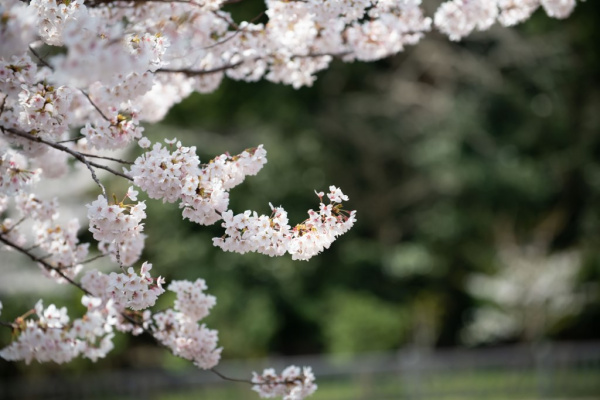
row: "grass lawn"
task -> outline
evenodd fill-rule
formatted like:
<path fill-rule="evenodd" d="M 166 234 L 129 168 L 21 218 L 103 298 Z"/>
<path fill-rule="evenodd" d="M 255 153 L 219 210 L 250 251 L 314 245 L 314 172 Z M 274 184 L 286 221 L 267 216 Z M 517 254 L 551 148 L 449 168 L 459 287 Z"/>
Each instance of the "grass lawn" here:
<path fill-rule="evenodd" d="M 491 370 L 464 372 L 455 372 L 451 371 L 403 376 L 388 374 L 355 376 L 350 379 L 346 377 L 337 379 L 318 379 L 319 390 L 309 399 L 314 400 L 369 400 L 400 399 L 417 400 L 436 399 L 453 400 L 474 399 L 497 400 L 529 400 L 550 399 L 563 400 L 567 399 L 600 400 L 600 369 L 591 370 L 549 371 L 543 374 L 530 370 L 517 371 Z M 259 399 L 257 394 L 249 390 L 248 386 L 236 384 L 226 384 L 181 392 L 174 392 L 157 395 L 155 399 L 166 400 L 254 400 Z"/>

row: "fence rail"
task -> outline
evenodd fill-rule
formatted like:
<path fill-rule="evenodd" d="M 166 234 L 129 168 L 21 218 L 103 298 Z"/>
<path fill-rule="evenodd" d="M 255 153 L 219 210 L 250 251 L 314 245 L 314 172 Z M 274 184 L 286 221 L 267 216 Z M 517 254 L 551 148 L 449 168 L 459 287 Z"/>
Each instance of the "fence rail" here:
<path fill-rule="evenodd" d="M 223 361 L 218 369 L 227 376 L 248 377 L 251 371 L 259 371 L 267 367 L 281 369 L 289 365 L 310 365 L 317 376 L 319 389 L 312 399 L 369 400 L 400 399 L 416 400 L 437 399 L 571 399 L 600 400 L 600 342 L 587 343 L 542 343 L 534 345 L 518 345 L 485 349 L 426 350 L 413 348 L 391 353 L 363 354 L 358 356 L 333 358 L 325 356 L 277 357 L 261 360 Z M 241 400 L 258 398 L 246 385 L 226 382 L 210 372 L 194 370 L 179 371 L 155 370 L 128 370 L 96 373 L 88 376 L 27 378 L 4 380 L 0 377 L 0 400 L 55 399 L 59 400 L 78 399 L 150 399 L 154 400 L 221 399 Z"/>

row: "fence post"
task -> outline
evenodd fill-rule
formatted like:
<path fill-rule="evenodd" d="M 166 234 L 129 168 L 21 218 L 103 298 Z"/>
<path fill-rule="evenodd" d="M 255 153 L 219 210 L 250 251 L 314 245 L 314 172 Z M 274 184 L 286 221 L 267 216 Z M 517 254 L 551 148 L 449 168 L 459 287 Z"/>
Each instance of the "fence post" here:
<path fill-rule="evenodd" d="M 550 397 L 552 393 L 552 360 L 553 350 L 550 342 L 542 340 L 534 342 L 532 346 L 534 358 L 535 373 L 538 396 L 541 399 L 545 399 Z"/>
<path fill-rule="evenodd" d="M 400 370 L 402 375 L 401 378 L 404 388 L 405 398 L 409 400 L 418 400 L 423 398 L 422 381 L 423 367 L 424 369 L 423 360 L 423 353 L 419 346 L 413 346 L 402 352 L 401 366 Z"/>

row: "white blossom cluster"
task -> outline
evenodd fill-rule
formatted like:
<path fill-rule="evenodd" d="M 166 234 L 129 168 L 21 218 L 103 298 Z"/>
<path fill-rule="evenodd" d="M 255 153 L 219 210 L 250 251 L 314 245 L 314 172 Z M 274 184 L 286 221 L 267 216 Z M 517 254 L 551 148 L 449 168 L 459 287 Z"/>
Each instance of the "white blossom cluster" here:
<path fill-rule="evenodd" d="M 303 367 L 302 369 L 296 366 L 290 366 L 283 370 L 281 374 L 277 375 L 274 369 L 265 369 L 262 374 L 253 373 L 252 383 L 254 383 L 252 389 L 258 393 L 263 398 L 270 398 L 283 396 L 283 400 L 301 400 L 316 392 L 317 386 L 314 382 L 315 378 L 310 367 Z"/>
<path fill-rule="evenodd" d="M 107 275 L 92 269 L 81 279 L 81 287 L 88 293 L 82 297 L 82 304 L 88 309 L 84 316 L 71 322 L 66 309 L 52 305 L 44 309 L 41 299 L 30 313 L 16 319 L 12 326 L 17 337 L 12 343 L 0 351 L 0 357 L 10 361 L 23 360 L 27 363 L 31 361 L 65 363 L 80 355 L 94 361 L 105 356 L 113 347 L 114 330 L 138 334 L 146 330 L 177 355 L 190 360 L 199 367 L 205 369 L 214 367 L 220 359 L 221 348 L 217 348 L 218 333 L 197 322 L 207 316 L 210 310 L 216 303 L 215 297 L 204 293 L 207 287 L 204 281 L 200 279 L 195 282 L 173 281 L 168 288 L 178 295 L 174 308 L 152 314 L 147 308 L 153 306 L 158 298 L 164 291 L 162 278 L 152 278 L 149 272 L 153 265 L 144 262 L 138 276 L 131 268 L 126 275 L 113 273 Z M 29 318 L 33 313 L 37 318 Z M 0 313 L 3 306 L 0 301 Z"/>
<path fill-rule="evenodd" d="M 0 65 L 9 66 L 12 72 L 4 71 L 7 76 L 19 76 L 20 84 L 9 83 L 12 87 L 5 100 L 5 112 L 18 119 L 25 129 L 51 121 L 43 131 L 53 131 L 57 135 L 71 128 L 84 127 L 80 130 L 96 148 L 114 148 L 140 138 L 142 131 L 139 121 L 160 121 L 171 106 L 194 91 L 207 92 L 216 89 L 225 75 L 233 79 L 255 81 L 262 78 L 298 87 L 312 84 L 318 71 L 327 68 L 334 56 L 348 61 L 359 60 L 372 61 L 402 51 L 405 46 L 417 43 L 431 27 L 432 21 L 421 8 L 421 0 L 293 1 L 266 0 L 265 7 L 266 23 L 235 22 L 229 12 L 218 9 L 223 2 L 136 2 L 135 7 L 129 2 L 96 2 L 48 0 L 29 1 L 5 0 L 0 7 L 3 20 L 0 32 L 3 44 L 0 54 Z M 541 5 L 551 17 L 564 18 L 571 13 L 577 0 L 451 0 L 442 4 L 435 14 L 435 26 L 456 41 L 476 29 L 488 29 L 496 20 L 505 25 L 513 25 L 526 19 Z M 41 68 L 32 66 L 29 47 L 40 50 L 45 45 L 65 49 L 45 59 Z M 80 91 L 88 94 L 95 106 L 91 106 Z M 0 88 L 3 79 L 0 67 Z"/>
<path fill-rule="evenodd" d="M 129 119 L 121 114 L 120 114 L 108 121 L 104 120 L 97 121 L 95 125 L 88 123 L 81 130 L 82 135 L 87 137 L 89 144 L 99 149 L 116 149 L 121 148 L 135 139 L 141 139 L 143 128 L 137 125 L 140 122 L 135 119 L 135 115 Z"/>
<path fill-rule="evenodd" d="M 546 328 L 566 317 L 577 313 L 585 303 L 585 295 L 577 286 L 577 276 L 580 271 L 582 257 L 579 250 L 572 250 L 550 253 L 546 246 L 534 245 L 525 246 L 512 243 L 503 243 L 498 249 L 499 271 L 494 275 L 472 274 L 467 281 L 467 291 L 476 298 L 483 300 L 485 305 L 478 308 L 470 322 L 466 326 L 462 334 L 464 342 L 475 344 L 509 339 L 520 336 L 528 340 L 536 340 Z"/>
<path fill-rule="evenodd" d="M 82 280 L 82 286 L 96 297 L 100 298 L 105 302 L 112 301 L 116 307 L 120 309 L 129 308 L 133 310 L 142 310 L 154 305 L 157 299 L 165 290 L 161 287 L 165 280 L 160 277 L 156 279 L 152 278 L 149 272 L 152 268 L 152 264 L 144 262 L 140 269 L 140 274 L 136 275 L 133 268 L 129 268 L 126 274 L 112 272 L 108 275 L 101 273 L 96 270 L 92 270 L 86 273 Z"/>
<path fill-rule="evenodd" d="M 209 310 L 216 304 L 216 299 L 212 296 L 202 293 L 206 289 L 206 285 L 202 278 L 193 283 L 185 281 L 173 281 L 167 289 L 176 293 L 177 297 L 174 308 L 154 314 L 154 337 L 161 343 L 170 349 L 177 356 L 190 360 L 198 367 L 204 369 L 213 368 L 219 362 L 222 348 L 217 348 L 218 333 L 214 330 L 208 329 L 204 324 L 198 325 L 199 321 L 208 315 Z"/>
<path fill-rule="evenodd" d="M 80 227 L 77 219 L 70 219 L 66 224 L 59 221 L 59 204 L 56 198 L 50 201 L 39 199 L 35 195 L 19 191 L 14 197 L 0 196 L 0 214 L 8 208 L 9 200 L 13 200 L 15 209 L 21 221 L 28 217 L 32 222 L 31 227 L 32 234 L 29 238 L 19 230 L 18 222 L 11 218 L 0 219 L 0 235 L 8 241 L 20 246 L 24 245 L 31 239 L 31 245 L 43 254 L 40 258 L 45 265 L 40 264 L 41 269 L 45 274 L 59 283 L 65 283 L 67 279 L 73 279 L 82 269 L 82 263 L 88 254 L 89 243 L 79 243 L 78 232 Z"/>
<path fill-rule="evenodd" d="M 13 243 L 15 243 L 19 246 L 23 246 L 26 242 L 26 238 L 17 228 L 18 221 L 16 221 L 11 218 L 4 218 L 0 224 L 0 235 L 7 240 Z M 9 251 L 13 250 L 9 246 L 1 245 L 0 249 Z"/>
<path fill-rule="evenodd" d="M 336 238 L 350 229 L 356 220 L 356 211 L 347 212 L 343 210 L 341 202 L 349 199 L 340 189 L 330 185 L 330 191 L 327 195 L 331 203 L 326 205 L 321 202 L 319 212 L 308 210 L 309 218 L 292 229 L 288 223 L 287 213 L 283 208 L 271 206 L 273 216 L 259 215 L 255 212 L 247 211 L 241 214 L 234 215 L 232 211 L 227 211 L 222 214 L 223 221 L 222 226 L 226 229 L 223 237 L 213 238 L 213 243 L 224 250 L 243 254 L 247 252 L 257 252 L 271 256 L 279 256 L 287 253 L 291 254 L 294 260 L 308 260 L 330 246 Z M 323 193 L 316 193 L 322 199 Z"/>
<path fill-rule="evenodd" d="M 185 178 L 182 190 L 180 208 L 184 208 L 182 212 L 183 217 L 202 225 L 210 225 L 222 218 L 220 214 L 226 211 L 229 203 L 229 190 L 238 185 L 248 176 L 256 175 L 262 168 L 267 161 L 265 149 L 261 145 L 256 148 L 244 150 L 241 154 L 234 156 L 224 154 L 217 157 L 201 168 L 198 175 L 189 175 Z"/>
<path fill-rule="evenodd" d="M 104 196 L 100 195 L 95 201 L 87 205 L 88 211 L 87 215 L 90 222 L 90 230 L 93 234 L 94 239 L 98 241 L 100 250 L 105 254 L 110 254 L 112 259 L 124 266 L 130 266 L 139 260 L 144 244 L 145 236 L 142 232 L 144 227 L 141 222 L 146 216 L 145 210 L 146 206 L 144 202 L 139 202 L 134 205 L 124 204 L 123 202 L 116 204 L 109 204 Z M 126 197 L 133 201 L 137 200 L 137 192 L 130 187 Z"/>
<path fill-rule="evenodd" d="M 527 20 L 541 5 L 549 16 L 562 19 L 570 15 L 576 4 L 576 0 L 451 0 L 442 4 L 438 9 L 434 18 L 434 23 L 439 30 L 449 36 L 450 40 L 458 40 L 468 35 L 474 30 L 488 30 L 496 21 L 505 26 L 512 26 Z"/>
<path fill-rule="evenodd" d="M 34 359 L 40 362 L 52 361 L 58 363 L 70 362 L 74 357 L 83 356 L 94 361 L 105 356 L 113 347 L 112 340 L 114 335 L 110 324 L 105 315 L 105 310 L 97 306 L 98 304 L 91 299 L 84 296 L 81 301 L 88 309 L 87 313 L 81 318 L 70 323 L 65 306 L 59 309 L 53 304 L 44 309 L 42 300 L 38 301 L 33 311 L 38 319 L 21 320 L 16 329 L 19 333 L 17 339 L 0 351 L 0 357 L 9 361 L 23 360 L 28 364 Z"/>
<path fill-rule="evenodd" d="M 62 281 L 62 277 L 56 272 L 60 271 L 64 275 L 70 278 L 74 278 L 81 270 L 83 266 L 80 264 L 88 254 L 89 243 L 80 244 L 77 235 L 80 227 L 77 219 L 72 219 L 66 226 L 62 226 L 51 221 L 36 222 L 33 227 L 33 232 L 36 234 L 35 239 L 35 244 L 50 256 L 44 260 L 57 269 L 48 271 L 44 267 L 42 270 L 57 280 Z"/>
<path fill-rule="evenodd" d="M 246 176 L 257 174 L 266 162 L 266 152 L 262 146 L 246 150 L 240 154 L 232 157 L 226 154 L 218 156 L 205 165 L 201 165 L 195 147 L 186 147 L 174 139 L 166 141 L 168 145 L 175 147 L 172 152 L 161 144 L 157 143 L 148 151 L 136 159 L 134 164 L 127 173 L 131 175 L 135 184 L 152 198 L 161 199 L 165 202 L 174 202 L 180 200 L 180 206 L 183 210 L 183 217 L 200 224 L 207 225 L 212 224 L 221 218 L 221 214 L 227 210 L 229 203 L 229 190 L 242 182 Z"/>
<path fill-rule="evenodd" d="M 37 169 L 33 170 L 28 169 L 27 160 L 23 155 L 6 147 L 2 148 L 2 144 L 0 141 L 0 194 L 8 196 L 14 196 L 21 190 L 31 185 L 39 180 L 41 170 Z"/>
<path fill-rule="evenodd" d="M 192 320 L 199 321 L 204 318 L 209 314 L 211 308 L 215 306 L 216 302 L 216 298 L 211 295 L 206 295 L 204 292 L 208 287 L 203 279 L 199 279 L 194 282 L 184 281 L 172 281 L 167 289 L 178 294 L 174 303 L 174 308 L 186 315 Z"/>

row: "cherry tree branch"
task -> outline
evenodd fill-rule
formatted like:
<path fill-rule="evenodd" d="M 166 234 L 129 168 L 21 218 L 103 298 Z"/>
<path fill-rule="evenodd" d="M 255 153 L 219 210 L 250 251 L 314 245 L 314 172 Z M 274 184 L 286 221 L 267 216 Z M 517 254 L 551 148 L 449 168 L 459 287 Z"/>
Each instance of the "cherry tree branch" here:
<path fill-rule="evenodd" d="M 9 95 L 1 94 L 3 95 L 2 99 L 2 103 L 0 105 L 0 115 L 4 112 L 5 104 L 6 104 L 6 100 L 8 96 Z"/>
<path fill-rule="evenodd" d="M 132 165 L 135 163 L 133 162 L 124 160 L 107 156 L 96 155 L 87 153 L 83 153 L 81 152 L 78 154 L 80 154 L 85 157 L 95 158 L 102 159 L 110 161 L 118 162 L 119 163 L 128 165 Z"/>
<path fill-rule="evenodd" d="M 226 38 L 210 45 L 202 48 L 204 50 L 210 49 L 216 47 L 229 41 L 237 36 L 238 34 L 247 30 L 246 28 L 239 28 L 239 25 L 236 25 L 236 29 L 233 33 L 233 34 Z M 255 17 L 248 22 L 253 23 L 264 15 L 265 13 L 266 12 L 262 11 Z M 243 0 L 239 0 L 237 1 L 241 1 Z"/>
<path fill-rule="evenodd" d="M 75 142 L 81 139 L 85 138 L 85 136 L 81 135 L 80 136 L 73 138 L 60 141 L 56 142 L 58 144 L 66 143 L 71 142 Z"/>
<path fill-rule="evenodd" d="M 92 167 L 92 163 L 90 162 L 83 156 L 77 152 L 57 143 L 45 140 L 39 137 L 32 135 L 29 133 L 21 131 L 11 128 L 1 128 L 6 135 L 6 132 L 24 138 L 33 142 L 43 143 L 56 149 L 66 152 L 74 157 L 81 162 L 87 167 L 91 174 L 92 178 L 96 184 L 100 187 L 104 196 L 106 197 L 106 191 L 104 187 L 97 177 L 95 171 Z"/>
<path fill-rule="evenodd" d="M 110 122 L 110 120 L 103 112 L 83 89 L 79 89 L 80 91 L 88 101 L 105 120 Z M 30 44 L 29 48 L 30 52 L 40 61 L 40 63 L 52 70 L 54 70 L 54 67 L 53 67 L 41 56 L 36 52 L 34 48 Z"/>
<path fill-rule="evenodd" d="M 99 185 L 103 192 L 106 198 L 106 193 L 104 187 L 99 180 L 96 175 L 94 168 L 97 168 L 105 170 L 117 176 L 133 181 L 133 178 L 125 174 L 106 166 L 86 159 L 86 156 L 61 144 L 43 139 L 26 132 L 21 131 L 11 128 L 1 128 L 6 135 L 6 132 L 18 136 L 34 142 L 42 143 L 61 151 L 65 152 L 84 164 L 90 170 L 93 180 Z"/>
<path fill-rule="evenodd" d="M 30 45 L 29 48 L 30 52 L 39 60 L 41 64 L 51 69 L 52 70 L 54 70 L 54 68 L 42 57 L 34 50 L 33 46 Z"/>
<path fill-rule="evenodd" d="M 156 72 L 159 73 L 182 73 L 190 77 L 195 76 L 199 76 L 222 72 L 226 70 L 235 68 L 241 65 L 244 61 L 239 61 L 241 62 L 234 63 L 211 69 L 203 70 L 193 70 L 184 68 L 180 69 L 159 68 Z"/>
<path fill-rule="evenodd" d="M 131 3 L 135 4 L 146 3 L 163 3 L 167 4 L 172 3 L 181 3 L 201 7 L 205 5 L 189 0 L 93 0 L 85 4 L 90 7 L 98 7 L 104 5 L 114 5 L 117 3 L 121 4 L 122 3 Z"/>
<path fill-rule="evenodd" d="M 69 283 L 79 289 L 85 294 L 89 296 L 93 296 L 93 294 L 87 290 L 81 285 L 69 277 L 65 275 L 62 271 L 63 268 L 58 268 L 53 266 L 43 259 L 47 257 L 39 257 L 30 252 L 29 250 L 22 247 L 8 239 L 0 232 L 0 241 L 6 245 L 23 254 L 35 262 L 40 264 L 49 271 L 54 271 Z M 122 311 L 121 315 L 131 323 L 141 327 L 144 331 L 144 332 L 154 336 L 145 328 L 141 324 L 126 313 Z M 83 262 L 90 262 L 99 257 L 95 257 Z"/>
<path fill-rule="evenodd" d="M 221 373 L 214 368 L 212 368 L 208 371 L 210 371 L 222 379 L 228 381 L 237 382 L 241 383 L 254 384 L 251 380 L 244 379 L 232 378 L 226 376 Z"/>
<path fill-rule="evenodd" d="M 105 254 L 101 254 L 97 255 L 81 262 L 79 263 L 81 264 L 85 264 L 90 263 L 98 259 L 105 257 Z"/>
<path fill-rule="evenodd" d="M 9 233 L 16 228 L 23 222 L 24 222 L 26 218 L 24 217 L 23 217 L 8 229 L 2 232 L 2 234 L 7 234 Z"/>
<path fill-rule="evenodd" d="M 80 89 L 80 92 L 86 97 L 89 102 L 96 110 L 105 120 L 110 122 L 110 120 L 103 112 L 95 103 L 86 92 L 82 89 Z"/>
<path fill-rule="evenodd" d="M 61 270 L 65 268 L 58 268 L 53 266 L 44 260 L 45 257 L 40 257 L 36 256 L 32 253 L 26 249 L 11 241 L 4 236 L 4 234 L 0 234 L 0 241 L 6 245 L 27 256 L 33 261 L 40 264 L 49 271 L 53 271 L 57 273 L 60 277 L 64 279 L 71 284 L 78 288 L 86 294 L 91 296 L 91 293 L 84 288 L 78 283 L 63 273 Z"/>
<path fill-rule="evenodd" d="M 262 56 L 250 59 L 244 60 L 232 64 L 228 64 L 211 69 L 201 70 L 195 70 L 187 68 L 174 69 L 166 68 L 161 68 L 156 70 L 157 73 L 183 73 L 189 77 L 206 75 L 221 72 L 239 67 L 241 65 L 246 62 L 253 62 L 261 60 Z M 294 55 L 290 57 L 291 59 L 300 58 L 313 58 L 330 56 L 331 57 L 341 57 L 350 53 L 348 52 L 341 52 L 339 53 L 314 53 L 303 55 Z"/>
<path fill-rule="evenodd" d="M 62 271 L 63 268 L 58 268 L 53 266 L 44 260 L 49 255 L 42 257 L 36 256 L 28 249 L 21 247 L 4 236 L 8 231 L 4 233 L 0 233 L 0 241 L 6 245 L 23 254 L 33 261 L 43 266 L 46 270 L 55 272 L 69 283 L 80 290 L 88 296 L 94 296 L 93 294 L 71 278 L 65 275 Z M 288 384 L 295 384 L 298 380 L 269 381 L 263 382 L 253 382 L 253 380 L 228 377 L 213 367 L 209 371 L 225 381 L 255 385 Z M 170 350 L 167 346 L 160 342 L 154 335 L 151 329 L 144 326 L 142 322 L 138 321 L 125 310 L 120 312 L 121 316 L 130 323 L 140 328 L 142 332 L 150 336 L 159 346 Z M 15 328 L 15 324 L 0 321 L 0 326 Z M 102 256 L 102 255 L 87 260 L 82 263 L 90 262 Z"/>
<path fill-rule="evenodd" d="M 4 234 L 0 233 L 0 241 L 6 245 L 23 254 L 35 262 L 40 264 L 49 271 L 54 271 L 69 283 L 77 288 L 90 297 L 94 295 L 91 293 L 78 283 L 64 274 L 60 268 L 55 267 L 44 261 L 44 257 L 38 257 L 26 249 L 6 238 Z M 152 331 L 143 326 L 143 324 L 136 320 L 125 311 L 121 312 L 121 316 L 131 323 L 141 328 L 143 332 L 151 336 L 159 346 L 167 348 L 166 346 L 159 342 L 153 334 Z M 242 383 L 253 384 L 252 380 L 233 378 L 229 377 L 212 368 L 210 371 L 224 380 Z M 0 326 L 13 327 L 13 324 L 0 321 Z M 98 256 L 88 260 L 84 261 L 84 263 L 92 261 L 102 256 Z"/>

